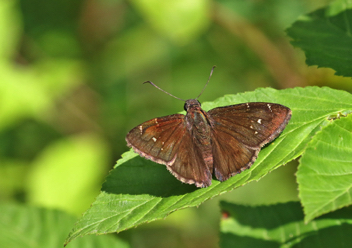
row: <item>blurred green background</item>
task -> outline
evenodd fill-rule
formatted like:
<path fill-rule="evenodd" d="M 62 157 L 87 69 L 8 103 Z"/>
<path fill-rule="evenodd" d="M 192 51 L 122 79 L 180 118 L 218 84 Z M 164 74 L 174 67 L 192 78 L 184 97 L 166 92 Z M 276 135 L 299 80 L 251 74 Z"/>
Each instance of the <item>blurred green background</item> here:
<path fill-rule="evenodd" d="M 311 85 L 327 86 L 352 91 L 350 79 L 334 76 L 333 70 L 306 66 L 303 52 L 292 47 L 284 31 L 301 15 L 323 6 L 330 2 L 326 0 L 237 0 L 233 1 L 187 0 L 65 0 L 59 1 L 37 0 L 0 0 L 0 202 L 15 202 L 63 210 L 79 217 L 94 200 L 105 177 L 124 151 L 128 150 L 124 137 L 131 128 L 151 118 L 177 113 L 183 109 L 183 103 L 142 82 L 150 80 L 172 94 L 184 99 L 194 98 L 198 95 L 205 84 L 213 65 L 217 66 L 211 80 L 199 101 L 211 101 L 226 94 L 234 94 L 262 87 L 284 88 Z M 232 202 L 250 204 L 264 204 L 297 200 L 295 177 L 296 163 L 292 163 L 277 170 L 258 182 L 249 184 L 232 192 L 208 201 L 197 209 L 188 209 L 176 212 L 164 220 L 147 224 L 117 235 L 135 247 L 216 247 L 218 242 L 219 200 L 224 199 Z"/>

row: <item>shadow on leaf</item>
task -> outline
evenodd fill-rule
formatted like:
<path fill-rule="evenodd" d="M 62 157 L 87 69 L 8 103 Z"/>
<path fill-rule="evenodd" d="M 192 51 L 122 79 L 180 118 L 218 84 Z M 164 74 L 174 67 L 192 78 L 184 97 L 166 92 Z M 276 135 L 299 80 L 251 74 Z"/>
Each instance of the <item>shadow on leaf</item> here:
<path fill-rule="evenodd" d="M 185 184 L 179 181 L 166 169 L 165 165 L 161 165 L 140 157 L 136 157 L 129 160 L 112 170 L 106 179 L 102 187 L 102 191 L 115 194 L 126 194 L 135 195 L 146 194 L 161 197 L 167 197 L 177 195 L 181 195 L 195 191 L 198 188 L 193 185 Z"/>
<path fill-rule="evenodd" d="M 303 213 L 302 208 L 299 202 L 295 202 L 281 203 L 275 205 L 263 206 L 246 206 L 238 204 L 230 203 L 223 201 L 220 204 L 222 210 L 228 212 L 230 216 L 236 219 L 241 225 L 245 226 L 249 226 L 252 228 L 258 228 L 273 229 L 278 228 L 282 225 L 303 220 L 304 216 Z M 275 213 L 276 217 L 281 220 L 280 222 L 272 221 L 272 216 L 267 213 Z"/>
<path fill-rule="evenodd" d="M 352 224 L 343 223 L 342 225 L 336 226 L 320 229 L 319 229 L 314 232 L 307 233 L 304 238 L 300 237 L 300 242 L 292 246 L 293 248 L 306 247 L 327 247 L 325 248 L 334 247 L 345 248 L 351 247 L 352 240 L 352 236 L 350 234 L 352 231 Z"/>
<path fill-rule="evenodd" d="M 278 248 L 281 246 L 278 242 L 260 239 L 258 239 L 251 237 L 240 236 L 230 233 L 221 233 L 220 238 L 220 247 L 222 248 L 233 247 L 237 247 L 246 248 L 246 247 L 250 248 L 254 247 L 269 248 Z"/>

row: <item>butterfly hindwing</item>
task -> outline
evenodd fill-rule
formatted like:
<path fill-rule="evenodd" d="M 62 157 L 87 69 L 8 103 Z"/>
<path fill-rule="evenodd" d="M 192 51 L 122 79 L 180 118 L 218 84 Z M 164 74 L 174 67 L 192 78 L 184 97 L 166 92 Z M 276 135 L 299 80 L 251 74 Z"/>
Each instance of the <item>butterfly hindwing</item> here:
<path fill-rule="evenodd" d="M 236 174 L 250 167 L 256 158 L 260 149 L 254 149 L 244 146 L 235 138 L 227 133 L 220 130 L 221 129 L 214 128 L 212 135 L 212 139 L 213 163 L 214 171 L 216 178 L 220 181 L 224 181 Z"/>
<path fill-rule="evenodd" d="M 212 173 L 207 166 L 203 158 L 200 150 L 195 144 L 189 132 L 186 132 L 182 139 L 179 146 L 175 161 L 173 164 L 167 165 L 168 170 L 178 179 L 183 182 L 190 184 L 194 184 L 198 187 L 206 187 L 211 185 Z"/>

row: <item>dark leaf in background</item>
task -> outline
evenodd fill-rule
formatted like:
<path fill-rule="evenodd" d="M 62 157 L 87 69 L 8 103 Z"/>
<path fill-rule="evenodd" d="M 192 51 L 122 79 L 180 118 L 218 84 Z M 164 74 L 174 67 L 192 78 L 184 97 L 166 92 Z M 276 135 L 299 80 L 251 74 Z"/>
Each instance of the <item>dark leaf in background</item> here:
<path fill-rule="evenodd" d="M 222 219 L 220 225 L 220 248 L 228 248 L 236 246 L 243 248 L 258 247 L 266 247 L 270 248 L 279 247 L 309 247 L 313 248 L 324 247 L 328 248 L 334 246 L 344 248 L 350 247 L 352 240 L 350 233 L 352 230 L 352 213 L 350 208 L 341 209 L 333 213 L 327 214 L 307 224 L 303 221 L 303 213 L 302 208 L 299 202 L 291 202 L 273 205 L 261 206 L 247 206 L 225 202 L 221 202 L 221 210 L 229 213 L 230 217 L 226 219 Z"/>
<path fill-rule="evenodd" d="M 286 30 L 288 35 L 293 39 L 291 42 L 294 46 L 300 47 L 306 54 L 306 63 L 309 65 L 316 65 L 319 67 L 326 67 L 334 69 L 337 75 L 348 77 L 352 77 L 352 72 L 351 68 L 352 62 L 352 40 L 350 27 L 352 26 L 352 9 L 347 9 L 345 5 L 341 2 L 340 10 L 336 13 L 334 9 L 338 3 L 334 3 L 329 7 L 320 9 L 302 17 L 297 21 L 291 27 Z"/>

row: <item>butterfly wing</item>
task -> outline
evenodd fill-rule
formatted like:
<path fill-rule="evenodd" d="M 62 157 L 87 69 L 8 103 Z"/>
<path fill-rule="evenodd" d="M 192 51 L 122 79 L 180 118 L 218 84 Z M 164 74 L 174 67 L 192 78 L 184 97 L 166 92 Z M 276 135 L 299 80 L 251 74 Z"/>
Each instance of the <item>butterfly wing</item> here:
<path fill-rule="evenodd" d="M 211 109 L 208 113 L 212 120 L 212 131 L 213 163 L 215 175 L 218 180 L 223 181 L 236 174 L 250 167 L 255 161 L 262 146 L 276 138 L 284 129 L 291 117 L 291 110 L 288 108 L 279 104 L 255 102 L 222 107 Z"/>
<path fill-rule="evenodd" d="M 165 164 L 167 168 L 176 178 L 185 183 L 192 184 L 196 184 L 197 187 L 203 187 L 211 185 L 211 173 L 207 167 L 198 148 L 196 147 L 190 134 L 186 127 L 185 116 L 181 114 L 172 115 L 153 119 L 139 125 L 133 129 L 127 134 L 126 139 L 128 146 L 133 148 L 141 156 L 158 163 Z"/>
<path fill-rule="evenodd" d="M 211 185 L 212 173 L 206 164 L 204 160 L 201 152 L 198 147 L 193 143 L 195 142 L 187 130 L 185 134 L 180 142 L 174 164 L 167 165 L 168 170 L 178 179 L 183 182 L 190 184 L 194 184 L 198 187 L 206 187 Z"/>

